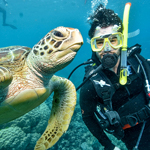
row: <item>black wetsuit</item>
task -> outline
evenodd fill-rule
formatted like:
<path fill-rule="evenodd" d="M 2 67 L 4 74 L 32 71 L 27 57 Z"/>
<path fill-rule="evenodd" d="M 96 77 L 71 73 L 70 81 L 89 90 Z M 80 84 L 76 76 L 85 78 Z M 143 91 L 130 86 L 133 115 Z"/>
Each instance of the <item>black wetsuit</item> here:
<path fill-rule="evenodd" d="M 124 86 L 118 84 L 119 82 L 119 70 L 117 74 L 117 75 L 113 72 L 109 70 L 103 69 L 102 71 L 106 76 L 112 83 L 116 88 L 111 100 L 112 104 L 113 110 L 118 112 L 121 118 L 122 117 L 131 114 L 139 110 L 144 107 L 147 103 L 147 102 L 144 89 L 144 78 L 142 74 L 142 70 L 137 76 L 133 69 L 131 70 L 132 74 L 127 78 L 130 80 L 128 84 Z M 99 104 L 103 104 L 103 100 L 98 94 L 93 84 L 92 79 L 90 79 L 83 85 L 80 91 L 80 106 L 82 110 L 82 114 L 83 120 L 90 131 L 98 140 L 105 148 L 105 150 L 113 150 L 115 146 L 112 143 L 98 123 L 97 119 L 95 119 L 95 117 L 94 113 L 96 110 L 96 106 Z M 135 146 L 143 123 L 140 123 L 130 128 L 124 130 L 124 137 L 121 139 L 126 145 L 129 150 L 132 150 L 134 146 Z M 143 135 L 142 136 L 139 146 L 139 150 L 149 150 L 150 148 L 150 120 L 148 117 L 147 119 L 146 126 L 145 126 Z M 96 68 L 100 63 L 95 54 L 96 53 L 93 53 L 92 57 L 93 61 L 97 64 L 94 66 L 95 67 L 91 66 L 86 67 L 86 73 L 92 68 Z M 131 58 L 132 62 L 137 61 L 135 58 Z M 96 80 L 96 76 L 94 76 L 94 80 Z M 135 62 L 136 65 L 139 62 Z M 84 80 L 86 77 L 86 75 L 85 76 Z"/>

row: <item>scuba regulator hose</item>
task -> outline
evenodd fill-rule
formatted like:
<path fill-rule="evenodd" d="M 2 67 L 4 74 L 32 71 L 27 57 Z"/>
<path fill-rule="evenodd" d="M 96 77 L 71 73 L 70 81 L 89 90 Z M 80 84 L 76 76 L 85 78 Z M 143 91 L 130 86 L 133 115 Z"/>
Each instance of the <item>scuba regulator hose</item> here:
<path fill-rule="evenodd" d="M 134 150 L 140 150 L 138 148 L 140 141 L 142 137 L 143 132 L 145 127 L 146 121 L 144 121 L 139 135 L 136 145 L 133 149 Z"/>
<path fill-rule="evenodd" d="M 80 86 L 81 88 L 91 77 L 101 69 L 102 69 L 102 65 L 99 65 L 86 79 L 76 88 L 76 92 L 79 88 L 80 90 Z M 69 75 L 67 79 L 70 79 L 71 76 L 76 69 L 83 65 L 85 65 L 93 63 L 93 61 L 94 60 L 90 59 L 89 60 L 79 65 L 72 70 L 72 71 Z"/>
<path fill-rule="evenodd" d="M 76 89 L 76 91 L 86 83 L 92 76 L 98 72 L 100 72 L 98 71 L 102 69 L 102 64 L 100 65 L 87 77 Z"/>
<path fill-rule="evenodd" d="M 83 65 L 85 65 L 93 63 L 93 61 L 94 60 L 90 59 L 89 60 L 81 64 L 74 68 L 70 74 L 69 75 L 67 79 L 70 79 L 71 75 L 73 74 L 76 69 Z"/>

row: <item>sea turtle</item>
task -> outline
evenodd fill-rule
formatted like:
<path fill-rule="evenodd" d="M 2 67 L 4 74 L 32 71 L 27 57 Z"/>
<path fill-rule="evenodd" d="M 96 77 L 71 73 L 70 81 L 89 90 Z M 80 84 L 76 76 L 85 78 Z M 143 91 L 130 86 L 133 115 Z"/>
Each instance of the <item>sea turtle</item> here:
<path fill-rule="evenodd" d="M 54 73 L 63 68 L 67 66 L 73 59 L 83 43 L 83 39 L 78 29 L 63 27 L 57 27 L 51 31 L 35 45 L 32 49 L 24 46 L 15 46 L 5 47 L 0 49 L 0 124 L 6 123 L 15 119 L 23 115 L 38 106 L 43 102 L 54 92 L 51 112 L 47 127 L 43 134 L 37 142 L 34 150 L 44 150 L 49 148 L 53 146 L 59 139 L 62 135 L 68 128 L 71 118 L 73 114 L 76 103 L 76 91 L 74 86 L 72 82 L 64 78 L 60 77 L 54 75 Z"/>

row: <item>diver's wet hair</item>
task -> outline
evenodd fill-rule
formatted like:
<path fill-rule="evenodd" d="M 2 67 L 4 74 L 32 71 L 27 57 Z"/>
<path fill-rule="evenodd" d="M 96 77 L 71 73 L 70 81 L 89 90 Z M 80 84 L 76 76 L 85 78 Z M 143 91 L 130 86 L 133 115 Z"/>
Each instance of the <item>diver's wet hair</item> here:
<path fill-rule="evenodd" d="M 115 24 L 119 26 L 121 26 L 120 30 L 118 31 L 121 32 L 122 32 L 122 21 L 121 20 L 116 13 L 115 14 L 113 10 L 104 8 L 105 7 L 101 4 L 100 4 L 92 15 L 89 16 L 89 20 L 88 21 L 91 25 L 91 27 L 88 34 L 91 39 L 94 35 L 95 28 L 98 26 L 103 27 L 107 27 L 111 25 L 115 25 Z"/>

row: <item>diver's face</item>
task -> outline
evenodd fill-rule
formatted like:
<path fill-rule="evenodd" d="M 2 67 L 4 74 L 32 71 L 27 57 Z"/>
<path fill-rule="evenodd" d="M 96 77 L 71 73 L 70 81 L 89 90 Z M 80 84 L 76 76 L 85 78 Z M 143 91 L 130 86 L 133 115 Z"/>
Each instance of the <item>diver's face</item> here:
<path fill-rule="evenodd" d="M 97 57 L 100 59 L 102 59 L 105 54 L 110 53 L 108 54 L 112 54 L 116 53 L 119 57 L 120 53 L 120 48 L 116 49 L 114 49 L 114 48 L 110 46 L 108 42 L 106 42 L 104 47 L 100 52 L 96 52 Z M 115 33 L 113 30 L 113 26 L 109 26 L 105 28 L 100 28 L 100 29 L 95 31 L 94 36 L 95 37 L 102 36 L 106 37 L 105 36 L 107 37 L 107 35 L 112 35 L 110 34 Z M 102 41 L 97 41 L 97 43 L 96 43 L 98 48 L 100 48 L 102 45 L 103 44 Z M 116 39 L 112 39 L 112 41 L 115 46 L 116 43 L 116 45 L 118 44 Z"/>

